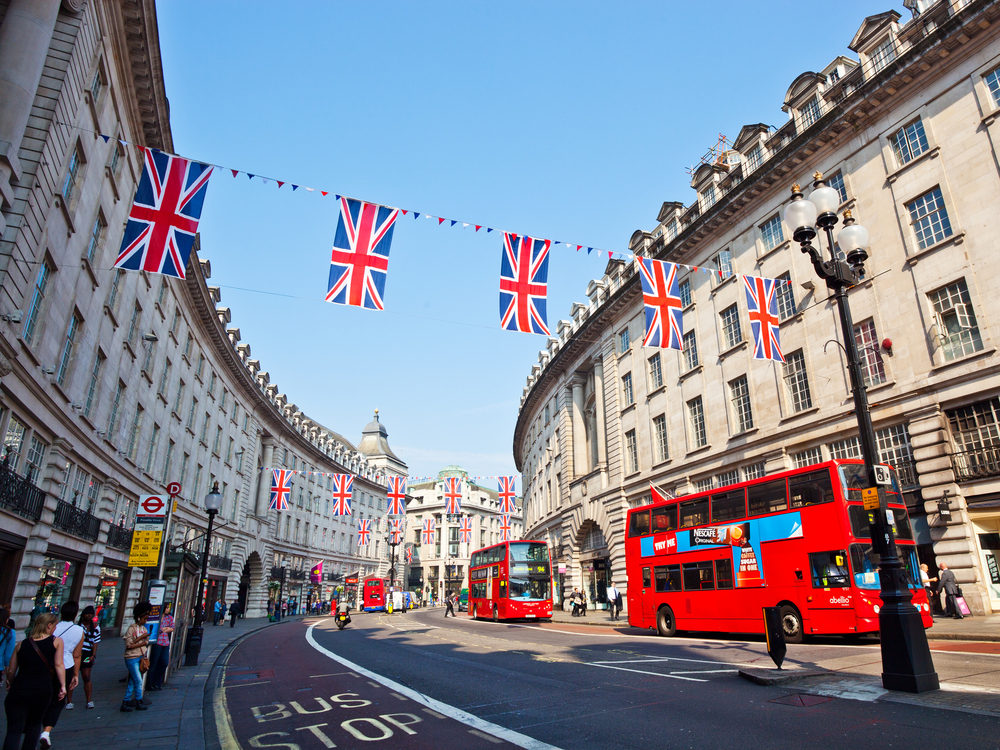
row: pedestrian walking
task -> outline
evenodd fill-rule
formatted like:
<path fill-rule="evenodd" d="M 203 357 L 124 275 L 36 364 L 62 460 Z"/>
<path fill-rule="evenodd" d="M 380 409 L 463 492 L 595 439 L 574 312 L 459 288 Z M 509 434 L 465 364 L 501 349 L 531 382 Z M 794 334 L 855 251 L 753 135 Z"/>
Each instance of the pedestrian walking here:
<path fill-rule="evenodd" d="M 453 618 L 456 616 L 454 610 L 453 595 L 451 591 L 447 591 L 445 598 L 446 607 L 445 618 L 447 618 L 449 612 Z"/>
<path fill-rule="evenodd" d="M 222 604 L 220 600 L 216 600 L 214 604 L 214 608 L 213 625 L 218 626 L 221 613 Z"/>
<path fill-rule="evenodd" d="M 929 578 L 929 569 L 927 564 L 922 564 L 919 566 L 921 583 L 925 591 L 928 601 L 929 610 L 932 617 L 935 613 L 935 593 L 932 584 L 938 581 L 938 578 Z"/>
<path fill-rule="evenodd" d="M 612 619 L 618 622 L 622 606 L 622 598 L 620 593 L 613 582 L 609 582 L 606 594 Z"/>
<path fill-rule="evenodd" d="M 961 595 L 957 581 L 953 572 L 949 570 L 947 564 L 941 563 L 939 566 L 940 571 L 938 579 L 938 591 L 944 590 L 946 603 L 946 615 L 950 614 L 955 619 L 965 619 L 957 607 L 956 597 Z"/>
<path fill-rule="evenodd" d="M 237 600 L 232 603 L 229 611 L 230 615 L 230 628 L 234 627 L 237 619 L 242 613 L 242 608 L 238 600 Z"/>
<path fill-rule="evenodd" d="M 133 609 L 134 623 L 128 627 L 123 637 L 125 644 L 124 658 L 126 667 L 129 673 L 128 683 L 120 712 L 130 712 L 134 709 L 142 711 L 148 708 L 143 701 L 142 673 L 148 670 L 149 662 L 147 655 L 149 643 L 148 639 L 149 633 L 145 627 L 145 623 L 152 609 L 152 605 L 147 601 L 136 603 Z"/>
<path fill-rule="evenodd" d="M 3 674 L 11 660 L 16 644 L 16 633 L 14 629 L 8 626 L 9 616 L 9 609 L 5 608 L 0 608 L 0 680 L 3 680 Z"/>
<path fill-rule="evenodd" d="M 79 679 L 78 675 L 81 663 L 84 632 L 83 628 L 74 622 L 79 611 L 79 604 L 75 601 L 67 601 L 60 609 L 61 620 L 54 629 L 54 635 L 63 641 L 63 656 L 65 684 L 67 685 L 67 693 L 64 697 L 50 700 L 43 719 L 43 730 L 39 739 L 39 748 L 47 750 L 51 745 L 50 733 L 57 723 L 63 709 L 72 710 L 74 706 L 69 700 L 68 696 L 76 686 Z"/>
<path fill-rule="evenodd" d="M 38 747 L 45 712 L 53 699 L 60 701 L 66 696 L 66 677 L 63 653 L 64 641 L 53 634 L 60 619 L 55 615 L 44 613 L 36 617 L 29 637 L 17 644 L 7 669 L 5 683 L 8 693 L 4 703 L 7 723 L 7 731 L 4 742 L 4 750 L 17 750 L 18 740 L 24 735 L 20 750 L 34 750 Z"/>
<path fill-rule="evenodd" d="M 92 698 L 91 672 L 96 654 L 96 648 L 101 639 L 101 631 L 94 606 L 87 606 L 81 614 L 79 624 L 83 629 L 83 636 L 79 674 L 79 678 L 83 683 L 86 701 L 86 708 L 91 709 L 95 708 Z M 66 710 L 70 709 L 73 704 L 73 688 L 69 688 L 66 699 Z"/>
<path fill-rule="evenodd" d="M 150 656 L 149 675 L 147 679 L 147 690 L 154 691 L 161 691 L 170 657 L 170 635 L 175 629 L 175 622 L 172 613 L 173 603 L 166 603 L 160 621 L 155 643 L 150 646 Z"/>
<path fill-rule="evenodd" d="M 225 619 L 227 615 L 227 605 L 224 599 L 221 602 L 220 615 L 216 624 L 217 625 L 221 624 Z"/>

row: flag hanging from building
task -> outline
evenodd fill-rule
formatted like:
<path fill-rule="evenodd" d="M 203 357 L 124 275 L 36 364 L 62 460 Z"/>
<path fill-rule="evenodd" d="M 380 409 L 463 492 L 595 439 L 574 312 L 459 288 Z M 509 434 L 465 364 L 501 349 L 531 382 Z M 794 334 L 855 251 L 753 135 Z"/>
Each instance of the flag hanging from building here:
<path fill-rule="evenodd" d="M 295 472 L 286 470 L 272 470 L 272 479 L 271 483 L 269 508 L 277 510 L 288 510 L 289 502 L 291 492 L 290 483 L 292 477 Z"/>
<path fill-rule="evenodd" d="M 348 474 L 334 474 L 332 478 L 333 490 L 333 515 L 352 515 L 351 502 L 353 487 L 353 476 Z"/>
<path fill-rule="evenodd" d="M 384 290 L 388 266 L 388 260 L 394 225 L 400 210 L 342 197 L 341 202 L 341 212 L 334 240 L 326 301 L 334 303 L 382 310 Z"/>
<path fill-rule="evenodd" d="M 408 564 L 412 563 L 413 553 L 413 548 L 408 546 L 405 550 L 405 562 Z"/>
<path fill-rule="evenodd" d="M 777 284 L 782 283 L 775 280 L 749 276 L 743 276 L 754 344 L 754 359 L 785 361 L 780 348 L 779 335 L 780 320 L 777 309 Z"/>
<path fill-rule="evenodd" d="M 640 258 L 639 266 L 645 310 L 646 331 L 643 346 L 681 350 L 683 333 L 682 316 L 683 304 L 679 294 L 678 269 L 676 264 L 645 258 Z"/>
<path fill-rule="evenodd" d="M 388 479 L 387 494 L 387 513 L 390 515 L 401 515 L 405 514 L 406 478 L 397 476 L 390 476 Z"/>
<path fill-rule="evenodd" d="M 183 279 L 202 211 L 212 166 L 144 147 L 144 166 L 126 225 L 115 267 L 131 270 L 158 273 Z"/>
<path fill-rule="evenodd" d="M 310 583 L 321 583 L 323 579 L 323 575 L 324 561 L 320 560 L 312 567 L 310 574 Z"/>
<path fill-rule="evenodd" d="M 390 530 L 392 538 L 392 543 L 398 545 L 402 539 L 404 518 L 390 519 Z"/>
<path fill-rule="evenodd" d="M 503 542 L 511 541 L 512 537 L 511 516 L 506 514 L 501 516 L 500 531 L 500 541 Z"/>
<path fill-rule="evenodd" d="M 429 545 L 434 543 L 436 531 L 436 524 L 433 518 L 424 519 L 422 531 L 423 543 Z"/>
<path fill-rule="evenodd" d="M 515 497 L 515 476 L 503 476 L 498 478 L 500 507 L 501 514 L 509 514 L 514 513 L 516 508 Z"/>
<path fill-rule="evenodd" d="M 465 515 L 461 518 L 460 527 L 460 540 L 462 543 L 471 544 L 473 535 L 471 516 Z"/>
<path fill-rule="evenodd" d="M 371 535 L 371 519 L 361 519 L 358 523 L 358 542 L 359 546 L 366 546 L 369 544 Z"/>
<path fill-rule="evenodd" d="M 455 477 L 449 477 L 444 479 L 444 493 L 446 505 L 446 514 L 452 515 L 461 513 L 462 485 L 462 479 Z"/>
<path fill-rule="evenodd" d="M 505 232 L 501 266 L 499 307 L 502 329 L 549 335 L 546 319 L 547 277 L 548 254 L 551 244 L 550 240 L 537 239 Z"/>

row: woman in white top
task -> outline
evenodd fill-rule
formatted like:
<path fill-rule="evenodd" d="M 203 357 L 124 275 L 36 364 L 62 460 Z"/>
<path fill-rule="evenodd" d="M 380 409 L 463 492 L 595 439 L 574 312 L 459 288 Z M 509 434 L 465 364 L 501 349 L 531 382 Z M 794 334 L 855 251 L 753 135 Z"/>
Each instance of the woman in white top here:
<path fill-rule="evenodd" d="M 76 601 L 69 601 L 62 605 L 60 612 L 61 620 L 56 626 L 54 635 L 63 641 L 63 658 L 68 691 L 72 691 L 77 685 L 82 653 L 84 631 L 82 627 L 74 623 L 80 607 Z M 43 718 L 43 731 L 39 740 L 39 748 L 46 750 L 51 747 L 50 733 L 56 724 L 63 708 L 73 709 L 73 704 L 64 699 L 55 698 L 50 702 Z"/>

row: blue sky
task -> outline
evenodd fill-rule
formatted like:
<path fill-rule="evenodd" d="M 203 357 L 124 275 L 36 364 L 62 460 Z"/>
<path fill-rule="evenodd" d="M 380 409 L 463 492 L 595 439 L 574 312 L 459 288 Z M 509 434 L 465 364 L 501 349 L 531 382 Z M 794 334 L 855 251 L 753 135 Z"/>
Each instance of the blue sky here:
<path fill-rule="evenodd" d="M 558 3 L 284 3 L 162 0 L 158 5 L 159 32 L 175 148 L 182 155 L 353 197 L 551 239 L 623 252 L 634 229 L 652 230 L 662 200 L 693 201 L 686 170 L 724 133 L 732 140 L 748 122 L 780 126 L 787 117 L 780 109 L 787 87 L 803 71 L 820 69 L 846 48 L 864 17 L 890 9 L 874 2 Z M 499 329 L 498 294 L 501 236 L 406 217 L 395 227 L 382 313 L 323 302 L 339 208 L 333 198 L 217 172 L 210 185 L 201 223 L 202 250 L 245 341 L 281 390 L 304 412 L 356 443 L 377 406 L 394 449 L 416 475 L 431 475 L 455 462 L 474 475 L 515 474 L 512 439 L 522 387 L 546 338 Z M 562 247 L 550 254 L 548 320 L 551 331 L 584 296 L 588 280 L 600 277 L 608 260 Z"/>

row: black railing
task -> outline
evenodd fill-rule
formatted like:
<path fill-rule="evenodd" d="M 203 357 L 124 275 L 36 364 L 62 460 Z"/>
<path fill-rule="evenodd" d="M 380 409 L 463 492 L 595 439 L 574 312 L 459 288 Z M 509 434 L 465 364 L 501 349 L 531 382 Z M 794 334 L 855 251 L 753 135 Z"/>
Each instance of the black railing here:
<path fill-rule="evenodd" d="M 31 482 L 28 477 L 20 477 L 4 463 L 0 468 L 0 505 L 24 517 L 34 521 L 39 521 L 44 506 L 45 493 Z"/>
<path fill-rule="evenodd" d="M 1000 476 L 1000 446 L 990 446 L 954 453 L 951 457 L 952 465 L 957 481 L 965 481 L 996 476 Z"/>
<path fill-rule="evenodd" d="M 305 571 L 301 570 L 293 570 L 289 572 L 289 577 L 294 580 L 303 580 L 305 577 Z"/>
<path fill-rule="evenodd" d="M 76 536 L 92 541 L 97 541 L 100 527 L 100 520 L 95 516 L 87 511 L 60 500 L 58 504 L 53 526 Z"/>
<path fill-rule="evenodd" d="M 285 568 L 281 567 L 272 567 L 270 577 L 273 580 L 284 580 L 286 576 Z"/>
<path fill-rule="evenodd" d="M 107 546 L 121 550 L 130 550 L 131 544 L 133 534 L 132 530 L 123 526 L 117 526 L 113 525 L 109 528 L 107 540 Z"/>
<path fill-rule="evenodd" d="M 228 571 L 232 569 L 232 561 L 230 558 L 220 555 L 213 555 L 208 555 L 208 566 L 215 569 Z"/>

